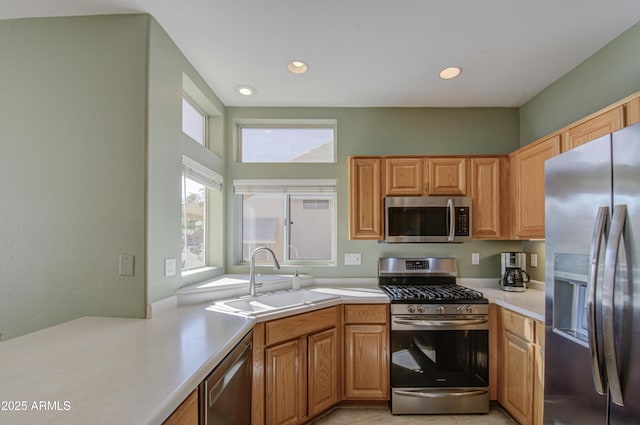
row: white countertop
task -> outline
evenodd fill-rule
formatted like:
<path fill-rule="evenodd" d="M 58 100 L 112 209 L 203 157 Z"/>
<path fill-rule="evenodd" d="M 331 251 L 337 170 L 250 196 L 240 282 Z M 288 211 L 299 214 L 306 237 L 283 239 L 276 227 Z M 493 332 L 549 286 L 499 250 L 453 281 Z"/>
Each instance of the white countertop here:
<path fill-rule="evenodd" d="M 0 423 L 30 424 L 160 424 L 215 367 L 258 320 L 239 315 L 227 314 L 210 310 L 211 302 L 165 309 L 150 319 L 136 319 L 85 317 L 0 343 Z M 259 318 L 265 320 L 345 303 L 388 303 L 389 299 L 370 280 L 353 282 L 348 279 L 330 280 L 319 279 L 314 287 L 304 288 L 339 296 L 329 303 L 297 309 Z M 490 301 L 521 312 L 539 320 L 544 320 L 544 291 L 532 290 L 522 293 L 506 293 L 498 288 L 482 287 L 482 280 L 470 279 L 459 284 L 480 289 Z"/>
<path fill-rule="evenodd" d="M 89 317 L 82 318 L 0 343 L 0 424 L 159 424 L 176 408 L 253 326 L 253 321 L 247 318 L 208 311 L 202 306 L 170 310 L 151 320 Z"/>
<path fill-rule="evenodd" d="M 545 297 L 544 284 L 540 282 L 532 282 L 531 287 L 522 292 L 508 292 L 501 289 L 497 279 L 460 279 L 459 284 L 474 289 L 481 291 L 487 299 L 491 302 L 545 323 Z"/>

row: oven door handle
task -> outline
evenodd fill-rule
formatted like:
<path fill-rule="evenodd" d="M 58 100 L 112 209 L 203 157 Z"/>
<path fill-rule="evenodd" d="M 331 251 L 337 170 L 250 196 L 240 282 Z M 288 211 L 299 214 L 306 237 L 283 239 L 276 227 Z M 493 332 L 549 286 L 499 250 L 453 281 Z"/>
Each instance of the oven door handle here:
<path fill-rule="evenodd" d="M 487 390 L 435 390 L 437 391 L 430 390 L 426 391 L 420 390 L 409 391 L 403 390 L 394 390 L 394 394 L 413 397 L 430 398 L 462 397 L 465 396 L 483 395 L 487 393 Z"/>
<path fill-rule="evenodd" d="M 404 325 L 414 325 L 426 327 L 453 326 L 459 325 L 463 326 L 472 325 L 477 325 L 488 324 L 488 318 L 466 319 L 439 320 L 437 319 L 423 319 L 401 318 L 393 318 L 393 323 Z"/>

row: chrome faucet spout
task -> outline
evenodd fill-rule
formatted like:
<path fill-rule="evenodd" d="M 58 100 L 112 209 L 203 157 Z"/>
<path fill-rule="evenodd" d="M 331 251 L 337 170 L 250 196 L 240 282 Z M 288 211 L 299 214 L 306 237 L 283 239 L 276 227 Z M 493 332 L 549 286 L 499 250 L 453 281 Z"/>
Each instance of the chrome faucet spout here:
<path fill-rule="evenodd" d="M 273 263 L 274 270 L 280 269 L 280 266 L 274 252 L 268 247 L 263 246 L 255 249 L 251 254 L 250 262 L 249 281 L 249 290 L 250 296 L 256 296 L 255 270 L 255 257 L 258 252 L 264 250 L 270 253 Z"/>

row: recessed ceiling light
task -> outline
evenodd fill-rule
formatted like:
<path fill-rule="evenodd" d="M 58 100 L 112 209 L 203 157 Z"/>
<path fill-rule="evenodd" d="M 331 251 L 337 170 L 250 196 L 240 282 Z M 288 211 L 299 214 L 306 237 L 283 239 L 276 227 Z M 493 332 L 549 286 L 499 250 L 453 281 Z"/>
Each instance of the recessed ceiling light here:
<path fill-rule="evenodd" d="M 462 71 L 462 68 L 458 66 L 452 66 L 454 67 L 449 67 L 442 70 L 439 75 L 441 79 L 451 79 L 456 77 L 460 75 Z"/>
<path fill-rule="evenodd" d="M 250 86 L 246 85 L 239 85 L 235 87 L 235 91 L 244 96 L 251 96 L 256 94 L 257 90 L 254 88 Z"/>
<path fill-rule="evenodd" d="M 290 72 L 296 74 L 302 74 L 308 71 L 308 65 L 304 62 L 298 60 L 294 60 L 289 62 L 287 67 Z"/>

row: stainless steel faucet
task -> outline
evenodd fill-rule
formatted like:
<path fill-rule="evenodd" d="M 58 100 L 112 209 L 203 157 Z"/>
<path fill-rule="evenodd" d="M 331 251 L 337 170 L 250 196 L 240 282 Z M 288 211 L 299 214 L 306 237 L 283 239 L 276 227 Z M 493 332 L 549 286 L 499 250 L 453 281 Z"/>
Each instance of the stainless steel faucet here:
<path fill-rule="evenodd" d="M 267 247 L 263 246 L 257 248 L 251 253 L 250 266 L 249 286 L 250 296 L 256 296 L 255 270 L 255 257 L 258 252 L 262 250 L 268 251 L 271 255 L 273 262 L 274 271 L 280 269 L 280 266 L 276 257 L 273 251 Z"/>

